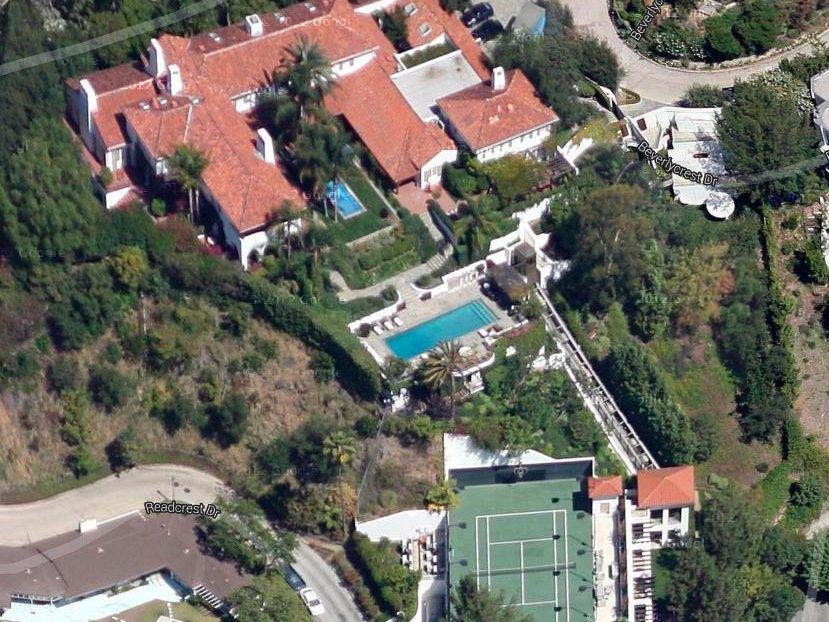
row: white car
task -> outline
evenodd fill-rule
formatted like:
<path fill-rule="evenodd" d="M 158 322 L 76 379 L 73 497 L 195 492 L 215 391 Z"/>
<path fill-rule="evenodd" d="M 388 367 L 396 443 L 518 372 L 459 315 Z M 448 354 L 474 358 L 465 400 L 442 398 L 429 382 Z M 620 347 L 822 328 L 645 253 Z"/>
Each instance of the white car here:
<path fill-rule="evenodd" d="M 306 587 L 299 591 L 299 594 L 312 615 L 315 616 L 321 615 L 325 612 L 325 608 L 312 588 Z"/>

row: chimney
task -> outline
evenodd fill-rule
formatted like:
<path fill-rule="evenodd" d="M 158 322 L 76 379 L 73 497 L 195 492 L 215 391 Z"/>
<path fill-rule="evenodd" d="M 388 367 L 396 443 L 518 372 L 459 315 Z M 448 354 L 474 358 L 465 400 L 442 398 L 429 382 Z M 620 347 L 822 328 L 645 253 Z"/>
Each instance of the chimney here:
<path fill-rule="evenodd" d="M 505 89 L 506 85 L 505 72 L 503 68 L 499 66 L 494 68 L 492 74 L 491 85 L 493 91 L 500 91 Z"/>
<path fill-rule="evenodd" d="M 258 128 L 257 133 L 256 148 L 261 158 L 268 164 L 275 164 L 275 152 L 274 143 L 272 138 L 265 128 Z"/>
<path fill-rule="evenodd" d="M 248 33 L 251 37 L 260 37 L 263 33 L 263 24 L 261 18 L 257 14 L 253 14 L 245 17 L 245 21 L 246 29 Z"/>
<path fill-rule="evenodd" d="M 167 68 L 162 47 L 157 39 L 152 38 L 148 49 L 149 55 L 149 63 L 148 61 L 147 71 L 152 77 L 157 78 L 164 74 Z"/>
<path fill-rule="evenodd" d="M 171 64 L 169 67 L 168 84 L 169 94 L 174 96 L 180 94 L 183 90 L 183 82 L 179 66 L 175 64 Z"/>
<path fill-rule="evenodd" d="M 82 93 L 81 98 L 84 110 L 82 111 L 83 119 L 78 119 L 83 121 L 83 128 L 88 135 L 92 130 L 92 114 L 98 111 L 98 107 L 97 96 L 95 91 L 88 79 L 80 79 L 80 85 Z"/>

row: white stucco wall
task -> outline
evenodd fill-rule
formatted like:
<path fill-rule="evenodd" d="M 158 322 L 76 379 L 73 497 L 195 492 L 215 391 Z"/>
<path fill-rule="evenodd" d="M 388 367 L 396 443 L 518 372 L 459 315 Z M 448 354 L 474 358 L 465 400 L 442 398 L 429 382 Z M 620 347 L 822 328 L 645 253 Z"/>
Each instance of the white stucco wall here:
<path fill-rule="evenodd" d="M 443 150 L 421 167 L 419 177 L 419 186 L 422 188 L 427 188 L 432 185 L 440 183 L 442 176 L 442 172 L 444 165 L 454 163 L 458 157 L 458 152 L 456 148 L 449 150 Z"/>
<path fill-rule="evenodd" d="M 474 152 L 479 161 L 484 162 L 491 161 L 509 155 L 522 153 L 538 148 L 552 133 L 553 123 L 534 129 L 503 142 L 489 146 Z"/>

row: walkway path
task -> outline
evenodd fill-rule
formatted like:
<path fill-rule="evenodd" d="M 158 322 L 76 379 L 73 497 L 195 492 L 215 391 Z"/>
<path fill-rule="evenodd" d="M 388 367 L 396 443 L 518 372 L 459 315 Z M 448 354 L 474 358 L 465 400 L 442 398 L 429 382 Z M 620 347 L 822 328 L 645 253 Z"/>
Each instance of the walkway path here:
<path fill-rule="evenodd" d="M 625 73 L 622 82 L 624 86 L 636 92 L 644 98 L 666 103 L 673 103 L 682 98 L 689 86 L 696 83 L 720 87 L 732 86 L 736 79 L 740 79 L 775 68 L 782 59 L 792 57 L 799 53 L 807 53 L 811 48 L 811 43 L 806 43 L 781 53 L 736 67 L 711 70 L 697 70 L 667 67 L 644 57 L 628 47 L 618 34 L 609 14 L 606 0 L 561 0 L 572 11 L 575 25 L 581 29 L 586 30 L 607 42 L 616 55 Z M 829 41 L 829 29 L 819 34 L 817 38 L 825 43 Z"/>
<path fill-rule="evenodd" d="M 357 298 L 379 296 L 382 291 L 392 285 L 401 295 L 404 301 L 417 297 L 417 292 L 409 286 L 420 277 L 429 274 L 443 265 L 452 254 L 452 246 L 447 246 L 443 251 L 437 254 L 427 261 L 373 285 L 360 289 L 350 289 L 341 274 L 334 270 L 330 272 L 331 283 L 338 289 L 338 299 L 344 303 Z"/>
<path fill-rule="evenodd" d="M 592 367 L 573 336 L 555 309 L 547 295 L 540 289 L 536 290 L 548 311 L 545 317 L 547 328 L 556 340 L 565 354 L 565 367 L 585 404 L 594 416 L 601 427 L 611 447 L 623 463 L 629 475 L 633 475 L 640 469 L 658 468 L 658 464 L 632 427 Z"/>
<path fill-rule="evenodd" d="M 117 476 L 113 475 L 83 487 L 68 491 L 47 499 L 26 504 L 0 505 L 0 546 L 17 546 L 40 540 L 78 529 L 80 521 L 96 518 L 99 522 L 142 509 L 145 501 L 160 501 L 172 499 L 189 503 L 210 503 L 225 488 L 221 480 L 205 472 L 183 466 L 165 464 L 136 467 Z"/>

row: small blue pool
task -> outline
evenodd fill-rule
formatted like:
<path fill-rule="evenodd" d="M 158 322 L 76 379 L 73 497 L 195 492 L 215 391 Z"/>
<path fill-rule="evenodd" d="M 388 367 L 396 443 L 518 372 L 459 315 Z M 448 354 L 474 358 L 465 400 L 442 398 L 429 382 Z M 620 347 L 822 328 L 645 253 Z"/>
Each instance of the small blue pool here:
<path fill-rule="evenodd" d="M 341 217 L 346 219 L 357 215 L 365 211 L 364 207 L 346 184 L 340 181 L 335 184 L 329 180 L 326 185 L 326 198 L 335 206 Z"/>
<path fill-rule="evenodd" d="M 389 348 L 396 357 L 403 359 L 410 359 L 432 349 L 441 342 L 453 340 L 495 321 L 497 317 L 481 299 L 478 299 L 449 311 L 385 340 Z"/>

